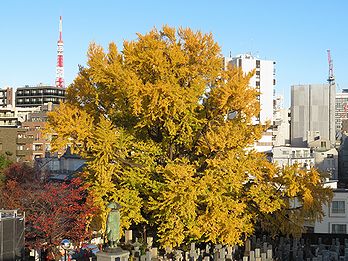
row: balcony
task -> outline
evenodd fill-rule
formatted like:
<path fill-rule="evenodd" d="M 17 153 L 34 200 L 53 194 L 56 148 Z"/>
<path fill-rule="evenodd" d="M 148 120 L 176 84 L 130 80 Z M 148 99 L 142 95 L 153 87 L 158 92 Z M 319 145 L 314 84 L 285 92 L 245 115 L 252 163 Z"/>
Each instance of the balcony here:
<path fill-rule="evenodd" d="M 16 114 L 12 113 L 0 113 L 0 118 L 3 119 L 17 119 L 18 117 L 14 115 Z"/>
<path fill-rule="evenodd" d="M 33 143 L 34 139 L 35 138 L 17 138 L 17 139 L 16 143 L 19 144 L 28 144 Z"/>
<path fill-rule="evenodd" d="M 0 127 L 17 127 L 18 126 L 18 122 L 17 121 L 15 122 L 10 122 L 12 123 L 6 122 L 2 122 L 0 119 Z"/>
<path fill-rule="evenodd" d="M 16 150 L 16 156 L 27 156 L 32 155 L 32 150 Z"/>

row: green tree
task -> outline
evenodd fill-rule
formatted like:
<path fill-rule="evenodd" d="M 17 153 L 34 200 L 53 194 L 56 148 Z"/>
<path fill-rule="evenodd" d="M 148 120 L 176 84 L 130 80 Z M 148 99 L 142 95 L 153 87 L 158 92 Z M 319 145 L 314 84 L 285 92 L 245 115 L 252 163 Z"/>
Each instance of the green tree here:
<path fill-rule="evenodd" d="M 176 30 L 165 25 L 160 31 L 155 29 L 133 41 L 125 41 L 122 52 L 118 51 L 115 44 L 111 43 L 107 52 L 94 43 L 89 46 L 87 67 L 81 67 L 77 77 L 67 91 L 68 95 L 67 103 L 49 115 L 49 130 L 58 134 L 54 148 L 61 148 L 69 144 L 73 150 L 88 160 L 86 179 L 101 211 L 100 216 L 104 223 L 106 216 L 106 203 L 114 199 L 122 205 L 122 225 L 125 229 L 133 223 L 145 222 L 156 227 L 161 245 L 174 247 L 192 240 L 209 241 L 230 244 L 241 244 L 244 238 L 252 234 L 257 224 L 269 229 L 271 219 L 289 209 L 291 200 L 297 200 L 302 205 L 293 210 L 294 216 L 311 213 L 311 218 L 320 218 L 322 214 L 321 204 L 330 201 L 331 191 L 323 187 L 322 177 L 315 169 L 308 172 L 296 166 L 282 170 L 267 161 L 264 155 L 251 149 L 267 126 L 253 125 L 252 118 L 259 114 L 258 91 L 248 85 L 254 72 L 244 74 L 238 67 L 224 69 L 219 47 L 212 35 L 181 28 Z M 273 228 L 285 232 L 285 223 Z M 284 222 L 292 222 L 288 215 L 284 215 Z M 299 230 L 303 228 L 303 223 L 298 223 Z M 236 117 L 227 117 L 232 111 Z"/>
<path fill-rule="evenodd" d="M 5 180 L 4 169 L 5 169 L 12 163 L 8 156 L 3 154 L 1 154 L 0 157 L 0 185 L 2 185 Z"/>

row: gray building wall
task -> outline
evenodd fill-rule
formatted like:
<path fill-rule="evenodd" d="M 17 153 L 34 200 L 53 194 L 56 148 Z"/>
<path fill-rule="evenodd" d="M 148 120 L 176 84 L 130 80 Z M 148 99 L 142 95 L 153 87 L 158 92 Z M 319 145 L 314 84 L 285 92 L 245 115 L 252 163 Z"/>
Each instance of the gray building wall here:
<path fill-rule="evenodd" d="M 309 84 L 305 85 L 295 85 L 291 86 L 291 146 L 302 147 L 307 146 L 307 140 L 308 132 L 320 132 L 320 139 L 328 139 L 333 146 L 335 139 L 335 103 L 336 89 L 335 85 L 323 84 Z"/>

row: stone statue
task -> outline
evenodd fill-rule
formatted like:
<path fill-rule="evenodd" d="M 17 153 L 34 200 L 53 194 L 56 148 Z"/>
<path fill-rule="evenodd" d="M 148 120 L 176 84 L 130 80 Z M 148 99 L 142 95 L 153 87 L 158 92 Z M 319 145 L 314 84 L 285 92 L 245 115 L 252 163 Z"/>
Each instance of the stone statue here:
<path fill-rule="evenodd" d="M 111 210 L 108 215 L 107 220 L 106 227 L 106 231 L 108 242 L 109 248 L 116 248 L 118 243 L 119 243 L 120 237 L 120 212 L 119 210 L 121 207 L 118 203 L 112 202 L 108 204 L 107 208 L 110 208 Z"/>

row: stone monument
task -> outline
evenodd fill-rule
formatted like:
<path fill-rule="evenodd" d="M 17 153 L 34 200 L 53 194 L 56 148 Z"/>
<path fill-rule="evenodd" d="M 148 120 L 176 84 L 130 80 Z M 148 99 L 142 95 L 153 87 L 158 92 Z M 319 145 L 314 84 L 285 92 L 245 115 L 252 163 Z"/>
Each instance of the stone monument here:
<path fill-rule="evenodd" d="M 118 245 L 120 238 L 120 211 L 121 206 L 115 202 L 110 202 L 107 207 L 110 208 L 110 211 L 107 218 L 106 229 L 106 234 L 108 242 L 108 246 L 104 250 L 97 253 L 97 261 L 128 261 L 129 257 L 129 252 L 122 249 Z"/>

